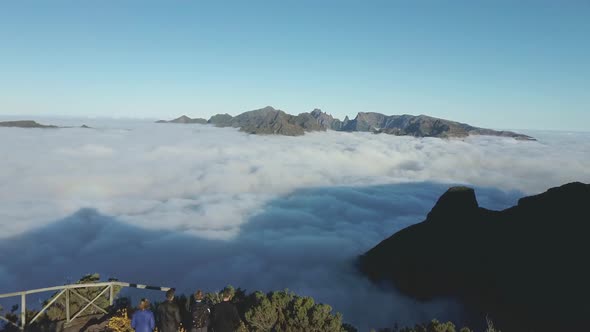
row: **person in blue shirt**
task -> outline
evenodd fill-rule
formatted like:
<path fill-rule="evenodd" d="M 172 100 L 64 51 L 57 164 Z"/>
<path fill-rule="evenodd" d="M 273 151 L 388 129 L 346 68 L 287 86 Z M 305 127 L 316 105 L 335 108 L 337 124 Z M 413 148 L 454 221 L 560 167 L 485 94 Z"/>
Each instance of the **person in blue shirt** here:
<path fill-rule="evenodd" d="M 141 299 L 138 310 L 133 314 L 131 325 L 133 329 L 137 332 L 152 332 L 155 327 L 155 322 L 154 315 L 149 309 L 149 300 L 145 299 Z"/>

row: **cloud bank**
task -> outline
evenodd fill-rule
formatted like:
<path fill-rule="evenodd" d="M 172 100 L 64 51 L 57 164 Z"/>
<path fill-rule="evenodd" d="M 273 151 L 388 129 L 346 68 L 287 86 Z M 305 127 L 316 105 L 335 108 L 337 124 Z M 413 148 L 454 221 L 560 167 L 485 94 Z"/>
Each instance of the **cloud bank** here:
<path fill-rule="evenodd" d="M 421 304 L 375 287 L 354 272 L 350 264 L 355 257 L 399 229 L 421 220 L 451 182 L 475 185 L 481 206 L 498 209 L 513 205 L 522 194 L 533 194 L 573 180 L 590 182 L 590 134 L 532 133 L 540 142 L 521 142 L 504 138 L 474 137 L 461 140 L 421 139 L 359 133 L 315 133 L 297 137 L 253 136 L 230 130 L 198 125 L 190 126 L 119 122 L 92 124 L 96 129 L 25 130 L 12 128 L 0 130 L 2 160 L 0 166 L 0 293 L 64 282 L 95 271 L 127 281 L 175 286 L 186 293 L 200 287 L 214 291 L 229 283 L 245 288 L 267 290 L 288 288 L 330 304 L 345 315 L 345 320 L 361 326 L 385 326 L 395 321 L 406 323 L 438 317 L 456 317 L 461 310 L 448 302 Z"/>
<path fill-rule="evenodd" d="M 314 133 L 299 137 L 256 136 L 208 126 L 137 124 L 128 128 L 106 129 L 102 127 L 95 129 L 28 130 L 8 128 L 0 131 L 0 154 L 5 157 L 0 165 L 0 207 L 3 232 L 0 237 L 14 235 L 69 215 L 83 208 L 92 208 L 143 228 L 183 231 L 206 238 L 229 239 L 236 236 L 245 220 L 259 211 L 265 202 L 300 188 L 384 184 L 430 181 L 449 183 L 461 183 L 534 193 L 571 181 L 590 181 L 590 134 L 556 134 L 538 142 L 521 142 L 510 139 L 482 137 L 459 140 L 421 139 L 362 133 Z"/>

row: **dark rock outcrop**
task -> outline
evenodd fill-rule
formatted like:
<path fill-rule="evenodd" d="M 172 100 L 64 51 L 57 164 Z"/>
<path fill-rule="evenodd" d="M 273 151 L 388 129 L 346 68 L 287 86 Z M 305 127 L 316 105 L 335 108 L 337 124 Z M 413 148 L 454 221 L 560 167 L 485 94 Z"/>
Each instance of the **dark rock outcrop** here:
<path fill-rule="evenodd" d="M 590 263 L 590 219 L 588 211 L 590 204 L 590 184 L 571 183 L 535 196 L 522 198 L 517 206 L 501 211 L 493 211 L 478 207 L 473 189 L 462 187 L 452 188 L 442 196 L 424 221 L 397 232 L 360 257 L 359 269 L 374 281 L 388 281 L 404 293 L 422 300 L 445 296 L 455 297 L 484 314 L 489 314 L 504 331 L 549 331 L 584 330 L 587 326 L 585 319 L 590 316 Z"/>
<path fill-rule="evenodd" d="M 19 120 L 17 121 L 8 121 L 0 122 L 0 127 L 9 127 L 28 128 L 58 128 L 57 126 L 49 125 L 43 125 L 31 120 Z"/>

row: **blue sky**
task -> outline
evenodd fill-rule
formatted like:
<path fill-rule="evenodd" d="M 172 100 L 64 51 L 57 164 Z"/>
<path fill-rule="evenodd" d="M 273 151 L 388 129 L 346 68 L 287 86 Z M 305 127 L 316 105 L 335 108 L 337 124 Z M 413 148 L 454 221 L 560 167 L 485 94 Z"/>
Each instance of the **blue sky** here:
<path fill-rule="evenodd" d="M 39 115 L 171 118 L 182 114 L 205 117 L 218 113 L 235 114 L 269 105 L 294 113 L 310 111 L 316 107 L 341 118 L 362 111 L 373 111 L 388 114 L 426 114 L 493 128 L 590 130 L 590 1 L 344 1 L 327 1 L 4 1 L 0 3 L 0 115 Z"/>

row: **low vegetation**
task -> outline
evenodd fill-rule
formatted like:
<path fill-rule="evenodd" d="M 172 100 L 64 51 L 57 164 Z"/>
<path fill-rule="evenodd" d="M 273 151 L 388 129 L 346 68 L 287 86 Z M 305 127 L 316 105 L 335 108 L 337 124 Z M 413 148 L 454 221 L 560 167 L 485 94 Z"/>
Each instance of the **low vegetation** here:
<path fill-rule="evenodd" d="M 318 303 L 311 297 L 300 296 L 288 290 L 265 293 L 259 291 L 248 293 L 241 289 L 235 289 L 231 286 L 226 286 L 233 294 L 232 301 L 236 306 L 242 319 L 242 323 L 239 332 L 260 332 L 275 331 L 294 332 L 298 331 L 317 332 L 359 332 L 353 325 L 343 323 L 341 313 L 334 313 L 332 307 L 326 304 Z M 133 332 L 130 322 L 134 309 L 128 298 L 118 298 L 110 308 L 108 297 L 104 296 L 96 301 L 97 306 L 110 312 L 110 318 L 100 331 L 121 332 Z M 419 324 L 410 328 L 401 328 L 397 327 L 375 330 L 371 332 L 474 332 L 468 328 L 457 329 L 453 323 L 449 322 L 444 323 L 434 320 L 425 324 Z M 60 298 L 51 306 L 35 324 L 32 330 L 47 331 L 51 330 L 56 326 L 55 322 L 65 320 L 65 299 Z M 176 297 L 184 321 L 183 326 L 188 326 L 190 319 L 188 304 L 192 297 L 181 295 Z M 70 306 L 73 314 L 85 305 L 84 301 L 78 296 L 70 296 Z M 205 294 L 205 301 L 213 305 L 222 301 L 221 293 L 213 292 Z M 79 289 L 79 294 L 87 298 L 93 298 L 100 293 L 100 288 Z M 98 274 L 85 276 L 76 283 L 95 283 L 101 281 Z M 3 313 L 15 323 L 18 319 L 18 305 L 14 305 L 9 313 Z M 97 309 L 91 307 L 84 315 L 88 316 L 99 313 Z M 501 332 L 494 329 L 492 322 L 488 322 L 488 328 L 483 332 Z M 27 316 L 30 320 L 37 312 L 28 310 Z M 151 308 L 154 312 L 159 302 L 153 302 Z M 54 293 L 45 303 L 50 301 L 59 293 Z M 3 331 L 10 331 L 8 324 Z M 115 289 L 115 294 L 119 293 L 120 289 Z M 183 327 L 180 332 L 187 332 Z"/>
<path fill-rule="evenodd" d="M 371 330 L 371 332 L 475 332 L 469 328 L 464 327 L 457 330 L 456 326 L 452 322 L 448 322 L 444 323 L 437 320 L 432 320 L 431 322 L 424 324 L 418 324 L 413 327 L 409 328 L 408 327 L 402 328 L 395 327 L 390 329 Z M 482 332 L 502 332 L 496 329 L 495 328 L 492 321 L 488 319 L 487 322 L 487 328 Z"/>

